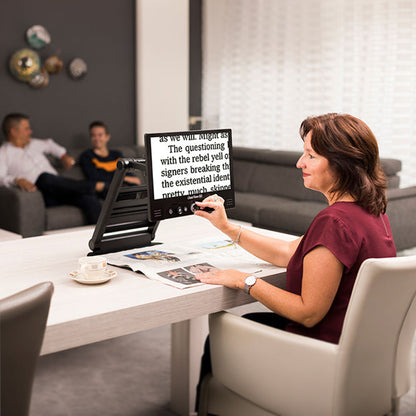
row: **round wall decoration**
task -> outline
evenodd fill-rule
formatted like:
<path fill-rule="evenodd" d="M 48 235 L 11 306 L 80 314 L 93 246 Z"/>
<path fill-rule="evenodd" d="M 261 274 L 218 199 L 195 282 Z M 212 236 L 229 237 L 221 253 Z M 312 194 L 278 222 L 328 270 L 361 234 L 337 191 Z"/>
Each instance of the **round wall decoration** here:
<path fill-rule="evenodd" d="M 48 52 L 48 48 L 43 52 L 42 59 L 35 49 L 40 49 L 51 44 L 51 37 L 47 29 L 41 25 L 32 25 L 26 30 L 25 35 L 27 41 L 32 49 L 28 48 L 19 49 L 14 52 L 10 58 L 8 64 L 10 72 L 17 80 L 27 83 L 32 87 L 37 89 L 45 87 L 50 83 L 50 75 L 60 74 L 64 66 L 63 60 L 60 56 L 59 49 L 52 54 Z M 78 57 L 71 60 L 68 65 L 68 75 L 74 80 L 79 80 L 85 76 L 88 68 L 86 62 L 82 59 Z"/>
<path fill-rule="evenodd" d="M 9 63 L 9 68 L 13 76 L 19 80 L 25 82 L 30 82 L 40 71 L 41 66 L 39 54 L 31 49 L 24 48 L 17 51 L 11 56 Z"/>
<path fill-rule="evenodd" d="M 35 25 L 26 30 L 26 37 L 29 44 L 32 48 L 36 49 L 40 49 L 47 45 L 51 43 L 51 37 L 48 31 L 43 26 L 39 25 Z"/>
<path fill-rule="evenodd" d="M 63 62 L 61 58 L 56 55 L 52 55 L 47 58 L 46 59 L 44 65 L 49 74 L 53 75 L 61 72 L 63 67 Z"/>
<path fill-rule="evenodd" d="M 42 67 L 40 71 L 28 84 L 34 88 L 41 88 L 46 87 L 49 83 L 49 74 L 47 70 L 43 67 Z"/>
<path fill-rule="evenodd" d="M 70 63 L 68 69 L 70 75 L 73 79 L 77 80 L 81 78 L 86 75 L 87 71 L 87 65 L 83 59 L 79 58 L 74 58 Z"/>

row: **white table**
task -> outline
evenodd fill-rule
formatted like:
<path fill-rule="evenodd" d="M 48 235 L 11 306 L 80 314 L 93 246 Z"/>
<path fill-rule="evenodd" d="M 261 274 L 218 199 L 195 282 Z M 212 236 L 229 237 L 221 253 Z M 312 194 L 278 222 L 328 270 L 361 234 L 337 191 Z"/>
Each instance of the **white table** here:
<path fill-rule="evenodd" d="M 172 323 L 172 409 L 178 414 L 189 415 L 193 406 L 195 385 L 206 326 L 200 319 L 207 314 L 252 302 L 252 298 L 241 292 L 218 286 L 205 285 L 184 289 L 178 289 L 152 280 L 128 270 L 116 268 L 118 275 L 109 282 L 102 285 L 82 285 L 70 279 L 68 273 L 77 268 L 77 259 L 89 253 L 88 242 L 92 235 L 91 229 L 10 241 L 0 242 L 1 269 L 0 274 L 0 297 L 7 296 L 43 281 L 52 281 L 55 288 L 41 354 L 51 353 Z M 204 236 L 225 237 L 204 219 L 192 216 L 162 221 L 156 233 L 156 241 L 179 243 Z M 257 230 L 262 233 L 288 240 L 296 237 L 263 230 Z M 280 269 L 280 273 L 268 279 L 282 285 L 285 269 Z"/>

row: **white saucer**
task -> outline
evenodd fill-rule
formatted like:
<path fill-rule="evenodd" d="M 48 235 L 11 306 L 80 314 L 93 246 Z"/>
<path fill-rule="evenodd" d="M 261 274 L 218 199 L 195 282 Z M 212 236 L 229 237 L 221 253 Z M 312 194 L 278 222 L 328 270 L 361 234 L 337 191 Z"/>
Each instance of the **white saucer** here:
<path fill-rule="evenodd" d="M 84 284 L 90 284 L 88 285 L 99 284 L 104 283 L 110 280 L 117 275 L 117 272 L 110 270 L 106 269 L 108 270 L 105 270 L 104 275 L 98 279 L 85 279 L 83 275 L 78 271 L 74 271 L 70 273 L 69 272 L 69 277 L 78 282 Z"/>

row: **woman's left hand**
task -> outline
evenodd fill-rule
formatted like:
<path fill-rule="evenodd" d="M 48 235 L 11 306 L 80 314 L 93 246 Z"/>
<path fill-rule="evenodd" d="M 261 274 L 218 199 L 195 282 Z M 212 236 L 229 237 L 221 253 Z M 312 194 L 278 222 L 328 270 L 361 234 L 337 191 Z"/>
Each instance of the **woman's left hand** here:
<path fill-rule="evenodd" d="M 242 272 L 232 269 L 227 269 L 225 270 L 217 270 L 205 273 L 199 273 L 195 275 L 196 279 L 204 283 L 211 284 L 223 285 L 230 288 L 235 289 L 243 289 L 244 287 L 245 279 L 251 274 Z"/>

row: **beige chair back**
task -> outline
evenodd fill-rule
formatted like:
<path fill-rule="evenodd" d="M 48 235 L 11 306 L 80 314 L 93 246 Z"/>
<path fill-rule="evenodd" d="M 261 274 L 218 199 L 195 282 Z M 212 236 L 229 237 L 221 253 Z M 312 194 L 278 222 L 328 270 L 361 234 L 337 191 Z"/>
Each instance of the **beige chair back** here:
<path fill-rule="evenodd" d="M 272 415 L 295 416 L 361 416 L 397 414 L 398 398 L 409 390 L 410 382 L 410 359 L 412 342 L 416 324 L 416 256 L 408 257 L 366 260 L 360 268 L 348 308 L 339 344 L 325 342 L 269 327 L 226 312 L 210 315 L 210 337 L 213 377 L 204 379 L 200 415 L 209 413 L 231 416 L 268 416 Z"/>
<path fill-rule="evenodd" d="M 364 262 L 359 271 L 345 319 L 342 333 L 339 344 L 339 354 L 337 366 L 337 382 L 335 391 L 336 415 L 364 415 L 367 407 L 369 412 L 374 410 L 374 404 L 378 403 L 380 414 L 387 413 L 391 407 L 391 401 L 408 390 L 410 383 L 410 357 L 412 340 L 416 325 L 416 256 L 395 258 L 369 259 Z"/>

